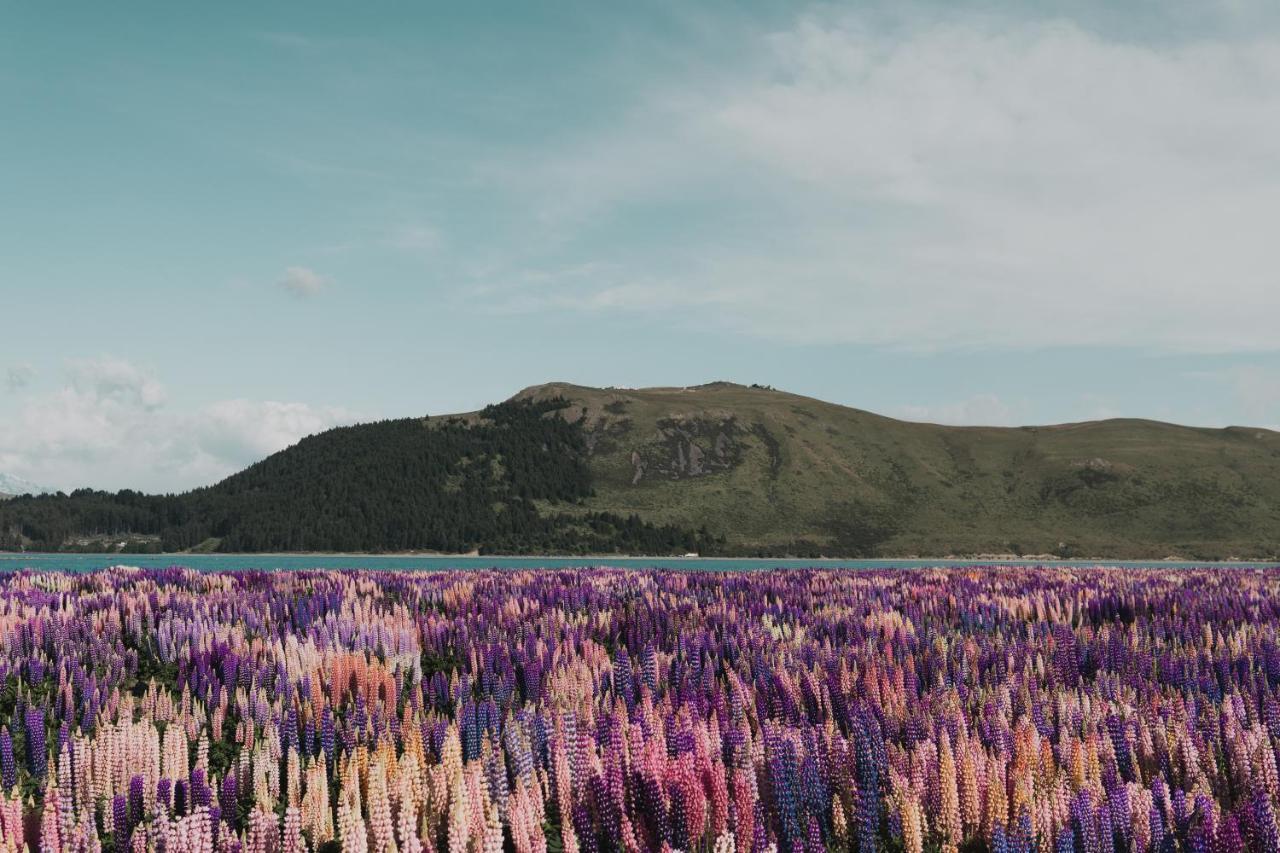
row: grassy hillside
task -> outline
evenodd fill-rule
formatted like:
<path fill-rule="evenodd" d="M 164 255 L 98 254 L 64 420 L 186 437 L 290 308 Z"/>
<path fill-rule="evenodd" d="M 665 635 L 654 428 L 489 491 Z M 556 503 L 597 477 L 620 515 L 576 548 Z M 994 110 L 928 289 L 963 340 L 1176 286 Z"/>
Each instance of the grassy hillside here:
<path fill-rule="evenodd" d="M 1250 428 L 1204 429 L 1126 419 L 1042 427 L 964 428 L 905 422 L 772 389 L 718 383 L 688 388 L 596 389 L 557 383 L 527 389 L 517 397 L 539 399 L 561 396 L 572 402 L 561 414 L 585 427 L 595 495 L 586 503 L 592 510 L 641 515 L 647 520 L 706 529 L 724 538 L 729 551 L 748 553 L 907 554 L 1042 553 L 1154 558 L 1177 554 L 1200 558 L 1280 554 L 1280 433 Z"/>
<path fill-rule="evenodd" d="M 139 547 L 162 549 L 387 551 L 405 549 L 513 553 L 678 553 L 688 550 L 731 555 L 884 556 L 1012 553 L 1145 558 L 1175 555 L 1195 558 L 1262 557 L 1280 554 L 1280 434 L 1254 428 L 1198 429 L 1140 420 L 1117 420 L 1046 427 L 961 428 L 904 422 L 771 389 L 720 383 L 688 388 L 596 389 L 557 383 L 527 389 L 506 403 L 465 415 L 387 421 L 337 429 L 310 437 L 213 486 L 180 495 L 93 492 L 18 498 L 0 503 L 0 548 L 84 549 Z"/>

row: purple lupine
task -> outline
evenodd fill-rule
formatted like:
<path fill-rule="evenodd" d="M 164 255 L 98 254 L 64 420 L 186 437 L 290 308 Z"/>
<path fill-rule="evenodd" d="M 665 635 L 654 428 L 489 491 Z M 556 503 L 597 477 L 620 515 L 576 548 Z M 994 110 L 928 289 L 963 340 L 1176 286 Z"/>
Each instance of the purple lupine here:
<path fill-rule="evenodd" d="M 229 771 L 222 781 L 219 792 L 219 805 L 223 814 L 227 815 L 229 820 L 235 818 L 238 813 L 238 799 L 237 778 L 234 772 Z"/>
<path fill-rule="evenodd" d="M 300 751 L 300 742 L 297 711 L 295 707 L 291 705 L 282 722 L 282 727 L 283 731 L 282 742 L 287 750 L 289 748 Z"/>
<path fill-rule="evenodd" d="M 599 853 L 599 846 L 597 837 L 592 823 L 590 814 L 584 801 L 580 801 L 573 807 L 572 824 L 580 846 L 581 853 Z"/>
<path fill-rule="evenodd" d="M 641 657 L 641 669 L 643 682 L 648 686 L 650 691 L 656 693 L 658 674 L 656 653 L 652 643 L 648 643 L 644 648 Z"/>
<path fill-rule="evenodd" d="M 128 853 L 131 836 L 131 827 L 129 823 L 129 806 L 125 795 L 119 793 L 113 797 L 112 811 L 115 845 L 117 853 Z"/>
<path fill-rule="evenodd" d="M 880 766 L 876 760 L 874 746 L 863 722 L 859 721 L 854 735 L 856 768 L 858 784 L 859 800 L 857 832 L 859 853 L 875 853 L 881 812 L 880 801 Z"/>
<path fill-rule="evenodd" d="M 1028 809 L 1024 807 L 1020 810 L 1011 832 L 1007 836 L 1007 843 L 1010 853 L 1032 853 L 1034 838 L 1031 817 Z"/>
<path fill-rule="evenodd" d="M 48 765 L 48 756 L 45 723 L 45 715 L 43 709 L 37 706 L 28 706 L 25 716 L 26 740 L 29 771 L 34 779 L 42 783 L 47 773 Z"/>
<path fill-rule="evenodd" d="M 1162 811 L 1158 802 L 1153 802 L 1149 811 L 1149 822 L 1151 833 L 1151 846 L 1153 850 L 1160 851 L 1165 848 L 1166 838 L 1165 823 Z"/>
<path fill-rule="evenodd" d="M 188 780 L 184 779 L 175 779 L 173 798 L 173 813 L 177 816 L 183 816 L 187 814 L 189 810 L 188 785 Z"/>
<path fill-rule="evenodd" d="M 190 782 L 191 809 L 210 806 L 212 798 L 210 788 L 206 781 L 205 771 L 200 768 L 196 768 L 191 771 Z"/>
<path fill-rule="evenodd" d="M 1215 853 L 1243 853 L 1246 849 L 1238 821 L 1234 815 L 1227 815 L 1220 824 L 1215 847 Z"/>
<path fill-rule="evenodd" d="M 333 715 L 330 708 L 326 706 L 323 711 L 321 735 L 321 744 L 330 772 L 336 772 L 334 757 L 336 746 Z"/>
<path fill-rule="evenodd" d="M 1269 796 L 1262 790 L 1256 790 L 1250 803 L 1254 837 L 1251 847 L 1259 853 L 1280 853 L 1280 829 L 1277 825 L 1276 815 Z"/>
<path fill-rule="evenodd" d="M 143 820 L 144 801 L 143 797 L 144 791 L 144 778 L 140 775 L 134 775 L 130 780 L 128 792 L 129 820 L 130 827 L 135 826 Z"/>
<path fill-rule="evenodd" d="M 6 790 L 12 790 L 16 782 L 16 765 L 13 742 L 8 727 L 4 726 L 0 731 L 0 780 Z"/>

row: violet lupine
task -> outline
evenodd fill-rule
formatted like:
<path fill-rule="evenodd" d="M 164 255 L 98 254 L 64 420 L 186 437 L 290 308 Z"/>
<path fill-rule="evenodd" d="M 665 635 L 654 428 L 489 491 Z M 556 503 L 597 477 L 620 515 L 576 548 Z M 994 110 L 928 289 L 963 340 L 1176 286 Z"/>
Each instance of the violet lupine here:
<path fill-rule="evenodd" d="M 223 814 L 230 818 L 236 816 L 239 799 L 237 777 L 234 772 L 229 771 L 223 779 L 219 789 L 219 805 Z"/>
<path fill-rule="evenodd" d="M 127 798 L 122 794 L 116 794 L 112 801 L 112 815 L 114 832 L 115 846 L 117 853 L 124 853 L 129 850 L 131 827 L 129 823 L 129 810 Z"/>
<path fill-rule="evenodd" d="M 128 791 L 128 822 L 130 827 L 135 826 L 142 821 L 144 808 L 144 778 L 140 775 L 134 775 L 130 781 Z"/>
<path fill-rule="evenodd" d="M 42 783 L 47 773 L 48 765 L 48 751 L 47 747 L 45 715 L 43 709 L 37 706 L 28 706 L 25 715 L 25 723 L 26 745 L 29 771 L 34 779 Z"/>
<path fill-rule="evenodd" d="M 1280 853 L 1280 829 L 1277 825 L 1276 813 L 1271 798 L 1262 791 L 1255 791 L 1250 802 L 1251 812 L 1251 821 L 1254 835 L 1253 848 L 1260 853 Z"/>
<path fill-rule="evenodd" d="M 0 780 L 6 791 L 12 790 L 16 782 L 16 765 L 13 742 L 8 727 L 4 726 L 0 731 Z"/>

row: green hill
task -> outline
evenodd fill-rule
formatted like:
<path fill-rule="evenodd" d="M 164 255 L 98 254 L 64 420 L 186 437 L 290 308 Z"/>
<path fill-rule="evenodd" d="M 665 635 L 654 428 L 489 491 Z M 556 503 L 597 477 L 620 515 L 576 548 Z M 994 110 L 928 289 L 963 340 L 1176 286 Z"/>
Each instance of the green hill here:
<path fill-rule="evenodd" d="M 1280 554 L 1280 433 L 1250 428 L 1204 429 L 1131 419 L 1023 428 L 952 427 L 902 421 L 767 388 L 714 383 L 697 387 L 631 390 L 551 384 L 522 391 L 519 400 L 562 396 L 574 403 L 563 415 L 584 424 L 595 493 L 588 506 L 601 512 L 636 513 L 647 520 L 705 528 L 723 537 L 731 552 L 920 555 L 1012 553 L 1158 558 L 1173 554 L 1204 557 Z"/>
<path fill-rule="evenodd" d="M 910 423 L 766 388 L 719 383 L 687 388 L 599 389 L 556 383 L 527 389 L 507 403 L 462 416 L 389 421 L 339 429 L 308 438 L 214 486 L 175 496 L 90 492 L 16 499 L 0 504 L 0 546 L 66 548 L 152 536 L 156 547 L 237 550 L 480 550 L 490 552 L 629 552 L 880 556 L 1009 553 L 1146 558 L 1176 555 L 1197 558 L 1260 557 L 1280 554 L 1280 433 L 1252 428 L 1203 429 L 1130 419 L 1042 427 L 982 428 Z"/>

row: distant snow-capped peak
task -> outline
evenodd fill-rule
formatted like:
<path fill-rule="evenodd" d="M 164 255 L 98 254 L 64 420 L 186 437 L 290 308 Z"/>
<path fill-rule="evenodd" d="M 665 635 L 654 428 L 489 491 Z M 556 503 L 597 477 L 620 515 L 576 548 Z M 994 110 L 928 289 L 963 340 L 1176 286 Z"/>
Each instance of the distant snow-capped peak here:
<path fill-rule="evenodd" d="M 12 495 L 33 494 L 43 494 L 51 491 L 50 489 L 40 486 L 15 475 L 0 472 L 0 494 Z"/>

